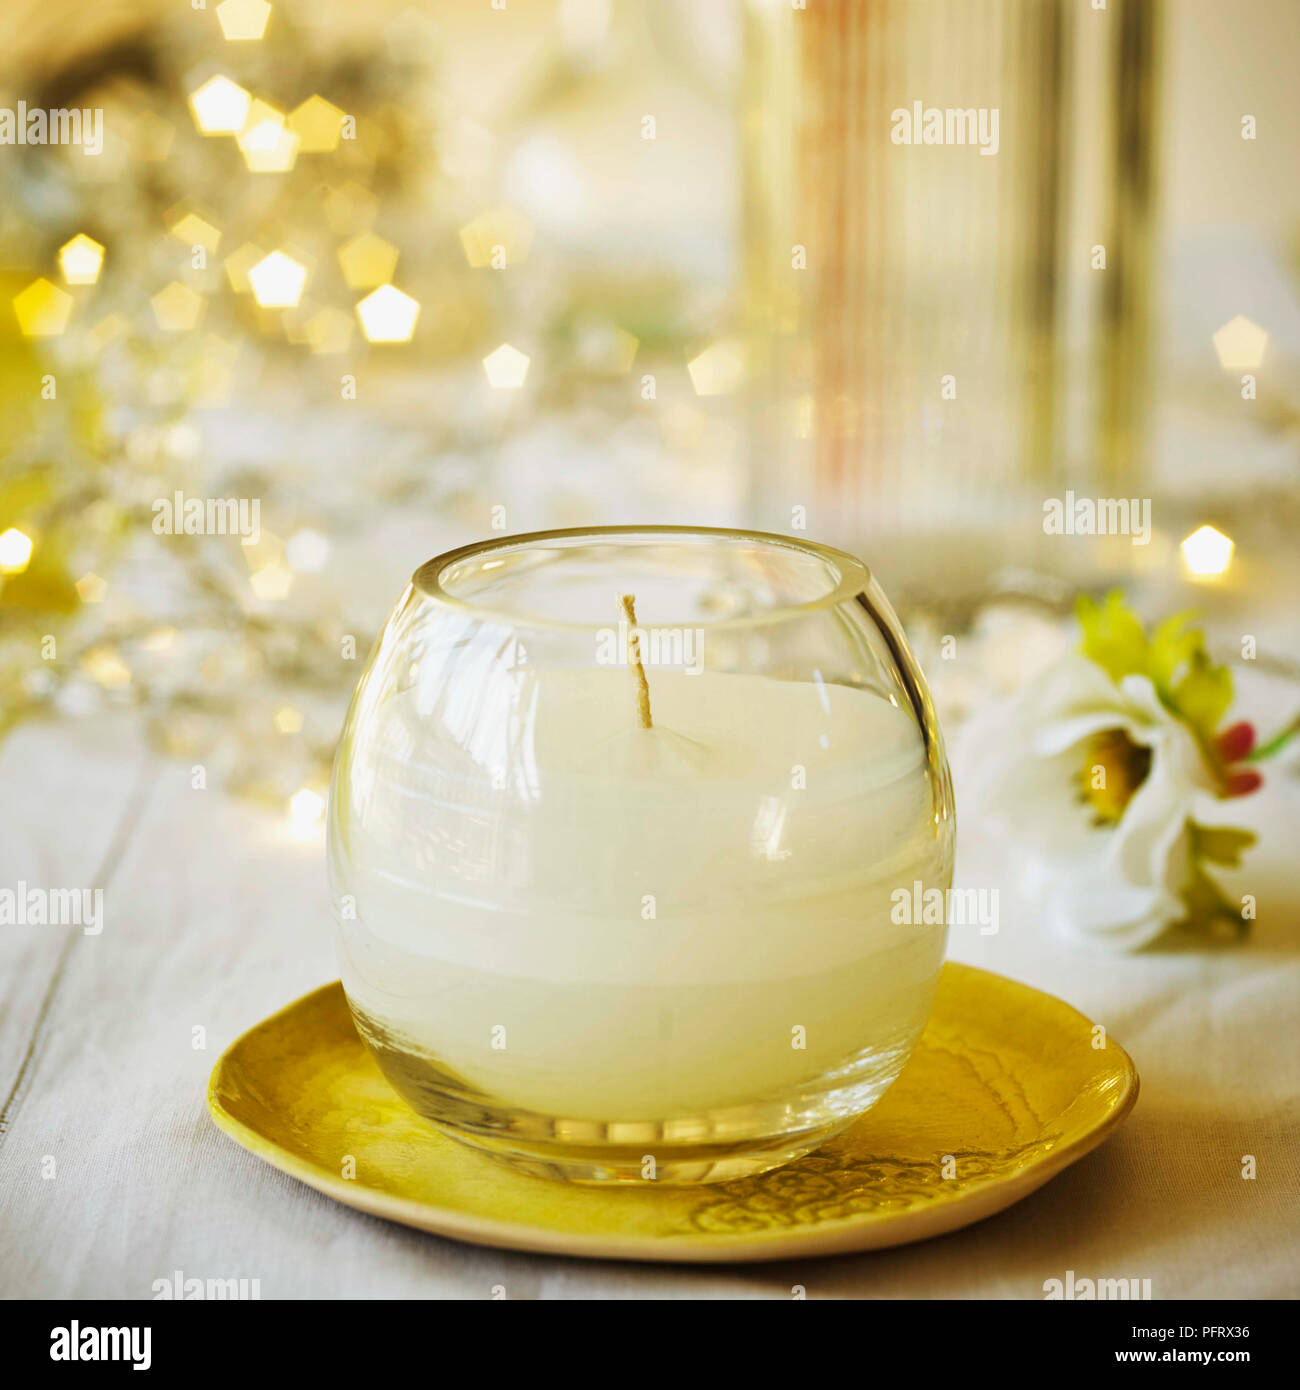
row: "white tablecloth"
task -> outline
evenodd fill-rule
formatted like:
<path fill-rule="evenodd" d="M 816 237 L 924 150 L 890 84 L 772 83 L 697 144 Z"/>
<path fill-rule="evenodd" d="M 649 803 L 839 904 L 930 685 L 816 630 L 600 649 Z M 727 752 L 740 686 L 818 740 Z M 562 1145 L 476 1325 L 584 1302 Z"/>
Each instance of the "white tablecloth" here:
<path fill-rule="evenodd" d="M 786 1297 L 797 1283 L 812 1297 L 1042 1297 L 1044 1280 L 1065 1276 L 1150 1278 L 1154 1297 L 1276 1297 L 1300 1294 L 1300 1151 L 1300 921 L 1292 840 L 1253 860 L 1248 879 L 1261 907 L 1253 938 L 1241 948 L 1157 950 L 1121 959 L 1081 956 L 1042 938 L 1030 916 L 1003 903 L 997 936 L 955 933 L 951 954 L 1050 990 L 1103 1023 L 1136 1059 L 1143 1083 L 1136 1111 L 1109 1142 L 1011 1210 L 966 1230 L 919 1245 L 855 1257 L 728 1268 L 629 1266 L 497 1252 L 424 1235 L 349 1211 L 258 1162 L 213 1128 L 204 1109 L 205 1081 L 217 1055 L 240 1031 L 335 974 L 322 844 L 294 842 L 283 823 L 213 790 L 193 791 L 188 767 L 148 753 L 125 717 L 19 728 L 0 748 L 0 883 L 105 887 L 103 934 L 43 926 L 0 927 L 0 1295 L 149 1298 L 158 1278 L 258 1278 L 262 1297 L 486 1297 L 500 1283 L 510 1297 Z M 1282 774 L 1242 807 L 1248 824 L 1300 824 L 1300 783 Z M 992 854 L 963 826 L 958 882 L 990 883 Z M 1257 1177 L 1242 1178 L 1245 1154 L 1255 1155 Z"/>

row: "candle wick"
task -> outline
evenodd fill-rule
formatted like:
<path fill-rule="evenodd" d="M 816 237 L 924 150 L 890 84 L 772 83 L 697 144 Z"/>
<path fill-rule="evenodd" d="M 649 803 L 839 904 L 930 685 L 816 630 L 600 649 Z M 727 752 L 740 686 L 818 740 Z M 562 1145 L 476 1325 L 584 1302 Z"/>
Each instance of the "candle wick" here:
<path fill-rule="evenodd" d="M 635 604 L 634 595 L 625 594 L 620 596 L 621 609 L 629 625 L 628 659 L 636 684 L 637 706 L 639 724 L 642 729 L 652 729 L 649 688 L 641 656 L 639 631 L 636 624 Z"/>

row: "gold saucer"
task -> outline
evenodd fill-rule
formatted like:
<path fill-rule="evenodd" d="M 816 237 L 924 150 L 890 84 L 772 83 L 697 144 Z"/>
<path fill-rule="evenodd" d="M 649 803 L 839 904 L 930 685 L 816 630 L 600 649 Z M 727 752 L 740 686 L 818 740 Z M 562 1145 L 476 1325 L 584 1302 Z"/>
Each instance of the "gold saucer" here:
<path fill-rule="evenodd" d="M 340 983 L 324 986 L 255 1026 L 228 1049 L 212 1071 L 207 1104 L 218 1126 L 256 1156 L 340 1202 L 381 1217 L 472 1243 L 592 1258 L 693 1262 L 754 1261 L 875 1249 L 917 1241 L 965 1226 L 1014 1204 L 1106 1139 L 1137 1099 L 1138 1079 L 1132 1060 L 1113 1040 L 1094 1049 L 1092 1023 L 1056 998 L 986 971 L 949 962 L 944 967 L 931 1021 L 901 1077 L 873 1110 L 817 1152 L 759 1176 L 698 1187 L 597 1187 L 553 1182 L 520 1174 L 446 1137 L 411 1111 L 386 1082 L 355 1032 Z"/>

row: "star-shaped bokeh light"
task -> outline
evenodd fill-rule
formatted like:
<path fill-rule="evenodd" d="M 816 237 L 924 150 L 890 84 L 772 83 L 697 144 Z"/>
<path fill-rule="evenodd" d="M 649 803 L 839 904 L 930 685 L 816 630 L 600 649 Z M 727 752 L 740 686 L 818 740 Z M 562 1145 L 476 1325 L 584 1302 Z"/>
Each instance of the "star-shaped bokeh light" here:
<path fill-rule="evenodd" d="M 688 371 L 695 391 L 700 397 L 728 394 L 737 390 L 744 376 L 745 364 L 743 349 L 737 340 L 723 339 L 707 348 L 688 363 Z"/>
<path fill-rule="evenodd" d="M 474 268 L 504 268 L 526 262 L 535 233 L 533 225 L 526 216 L 505 205 L 489 209 L 461 228 L 459 236 L 469 265 Z"/>
<path fill-rule="evenodd" d="M 339 250 L 338 255 L 341 270 L 348 285 L 354 289 L 370 288 L 388 283 L 394 274 L 399 256 L 398 247 L 370 231 L 348 240 Z"/>
<path fill-rule="evenodd" d="M 168 332 L 182 332 L 193 328 L 204 310 L 204 301 L 201 295 L 181 282 L 173 281 L 151 298 L 151 306 L 156 320 L 160 328 Z"/>
<path fill-rule="evenodd" d="M 253 294 L 258 304 L 268 308 L 284 308 L 298 305 L 307 280 L 307 268 L 277 249 L 247 270 L 247 277 Z"/>
<path fill-rule="evenodd" d="M 322 308 L 306 320 L 304 327 L 304 337 L 312 352 L 321 355 L 342 353 L 348 351 L 356 325 L 350 316 L 337 309 L 328 306 Z"/>
<path fill-rule="evenodd" d="M 420 307 L 417 301 L 389 283 L 376 289 L 356 306 L 363 332 L 368 341 L 376 343 L 409 341 L 413 335 Z"/>
<path fill-rule="evenodd" d="M 20 573 L 28 567 L 33 550 L 33 541 L 24 533 L 13 526 L 0 533 L 0 574 L 12 575 Z"/>
<path fill-rule="evenodd" d="M 303 102 L 289 115 L 287 123 L 290 131 L 298 137 L 300 151 L 306 153 L 326 153 L 334 151 L 340 142 L 344 112 L 318 94 L 314 94 Z"/>
<path fill-rule="evenodd" d="M 169 233 L 187 245 L 198 246 L 211 253 L 217 251 L 221 237 L 221 231 L 208 220 L 188 208 L 177 208 L 168 213 L 167 220 Z"/>
<path fill-rule="evenodd" d="M 79 597 L 84 604 L 97 604 L 103 601 L 107 590 L 107 583 L 102 577 L 93 572 L 88 572 L 75 582 L 75 587 Z"/>
<path fill-rule="evenodd" d="M 216 8 L 216 14 L 226 41 L 255 41 L 263 38 L 272 10 L 271 5 L 265 0 L 223 0 Z"/>
<path fill-rule="evenodd" d="M 46 337 L 60 335 L 66 328 L 73 305 L 72 297 L 42 276 L 13 298 L 13 307 L 22 333 L 29 337 Z"/>
<path fill-rule="evenodd" d="M 250 171 L 260 173 L 286 172 L 294 167 L 300 143 L 299 136 L 288 127 L 284 114 L 267 103 L 257 99 L 252 102 L 245 125 L 235 137 Z"/>
<path fill-rule="evenodd" d="M 503 343 L 500 347 L 483 359 L 483 365 L 490 384 L 495 389 L 517 389 L 523 386 L 530 364 L 530 357 L 507 343 Z"/>
<path fill-rule="evenodd" d="M 190 94 L 189 101 L 196 125 L 204 136 L 238 135 L 247 122 L 252 101 L 251 94 L 224 75 L 217 75 L 207 80 Z"/>
<path fill-rule="evenodd" d="M 1192 574 L 1199 577 L 1211 577 L 1221 575 L 1228 569 L 1234 548 L 1234 541 L 1208 524 L 1200 527 L 1180 543 L 1185 564 Z"/>
<path fill-rule="evenodd" d="M 1214 345 L 1223 370 L 1249 371 L 1259 367 L 1263 360 L 1268 340 L 1268 332 L 1243 315 L 1238 315 L 1218 330 L 1213 336 Z"/>
<path fill-rule="evenodd" d="M 60 248 L 58 255 L 59 263 L 65 282 L 71 285 L 87 285 L 97 283 L 103 264 L 105 251 L 104 246 L 82 232 L 71 239 Z"/>
<path fill-rule="evenodd" d="M 265 258 L 267 253 L 260 246 L 250 242 L 242 245 L 224 259 L 224 267 L 232 289 L 237 293 L 243 294 L 252 292 L 248 276 L 251 269 Z"/>

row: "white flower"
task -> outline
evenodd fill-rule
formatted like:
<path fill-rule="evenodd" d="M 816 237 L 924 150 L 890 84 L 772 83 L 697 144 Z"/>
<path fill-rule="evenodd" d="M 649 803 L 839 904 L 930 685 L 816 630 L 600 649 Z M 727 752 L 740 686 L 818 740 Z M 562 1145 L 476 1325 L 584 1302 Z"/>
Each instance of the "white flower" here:
<path fill-rule="evenodd" d="M 1167 711 L 1147 676 L 1129 675 L 1116 684 L 1101 667 L 1086 657 L 1071 654 L 1048 668 L 1012 697 L 973 719 L 963 734 L 956 763 L 958 815 L 1005 836 L 1020 873 L 1022 892 L 1044 913 L 1047 926 L 1072 938 L 1123 950 L 1137 950 L 1186 915 L 1182 895 L 1193 867 L 1190 824 L 1196 804 L 1215 791 L 1215 780 L 1190 729 Z"/>

